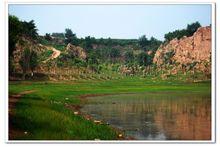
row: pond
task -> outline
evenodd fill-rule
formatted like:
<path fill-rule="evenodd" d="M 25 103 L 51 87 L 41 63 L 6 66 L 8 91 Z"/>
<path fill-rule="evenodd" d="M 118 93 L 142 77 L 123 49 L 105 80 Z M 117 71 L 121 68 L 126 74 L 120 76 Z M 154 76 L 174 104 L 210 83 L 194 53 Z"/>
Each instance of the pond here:
<path fill-rule="evenodd" d="M 123 130 L 126 136 L 134 137 L 137 140 L 211 140 L 211 94 L 190 93 L 182 92 L 146 92 L 144 93 L 133 93 L 113 95 L 109 95 L 93 97 L 88 97 L 88 102 L 81 110 L 82 112 L 90 115 L 95 119 L 104 121 L 114 127 Z"/>

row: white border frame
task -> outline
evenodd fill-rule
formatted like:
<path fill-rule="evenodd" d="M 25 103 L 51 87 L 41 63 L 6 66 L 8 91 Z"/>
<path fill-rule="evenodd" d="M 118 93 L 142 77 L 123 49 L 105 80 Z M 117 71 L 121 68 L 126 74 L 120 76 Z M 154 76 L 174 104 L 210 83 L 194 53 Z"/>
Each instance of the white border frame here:
<path fill-rule="evenodd" d="M 5 2 L 5 38 L 5 65 L 5 82 L 4 90 L 5 94 L 5 130 L 5 142 L 10 144 L 13 143 L 17 144 L 26 143 L 30 144 L 37 143 L 41 144 L 44 143 L 55 143 L 59 144 L 66 143 L 84 144 L 99 143 L 104 144 L 108 143 L 119 144 L 123 143 L 132 144 L 137 144 L 135 143 L 143 144 L 141 143 L 147 144 L 151 143 L 158 144 L 170 144 L 174 143 L 197 144 L 205 144 L 216 143 L 216 87 L 216 3 L 214 2 L 204 2 L 200 3 L 194 2 L 174 2 L 162 3 L 158 2 L 154 3 L 150 2 L 127 2 L 129 3 L 121 2 L 107 2 L 103 3 L 99 2 L 47 2 Z M 211 22 L 212 26 L 211 30 L 212 38 L 212 71 L 211 92 L 212 90 L 211 99 L 211 108 L 212 106 L 211 113 L 212 117 L 211 118 L 211 140 L 175 140 L 165 140 L 161 141 L 153 140 L 117 140 L 96 141 L 90 140 L 38 140 L 9 140 L 8 131 L 9 131 L 8 126 L 9 128 L 8 121 L 9 118 L 8 113 L 8 104 L 9 100 L 8 95 L 9 91 L 8 90 L 8 26 L 8 8 L 10 4 L 23 5 L 188 5 L 186 4 L 191 5 L 207 4 L 211 5 L 211 15 L 212 13 Z"/>

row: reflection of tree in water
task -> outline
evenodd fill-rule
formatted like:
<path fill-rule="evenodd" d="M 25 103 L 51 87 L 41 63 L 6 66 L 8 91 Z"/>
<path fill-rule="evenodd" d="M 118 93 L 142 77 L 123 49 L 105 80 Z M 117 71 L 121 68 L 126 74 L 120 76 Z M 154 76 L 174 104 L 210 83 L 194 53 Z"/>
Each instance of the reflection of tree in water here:
<path fill-rule="evenodd" d="M 144 136 L 149 139 L 157 139 L 155 138 L 162 139 L 164 138 L 158 138 L 158 132 L 160 131 L 156 128 L 158 127 L 155 125 L 154 117 L 155 113 L 154 115 L 155 112 L 146 112 L 148 113 L 143 112 L 142 115 L 144 116 L 140 118 L 145 118 L 144 120 L 144 124 L 140 127 L 139 134 L 140 132 L 141 136 Z"/>
<path fill-rule="evenodd" d="M 156 97 L 150 98 L 126 98 L 126 100 L 123 98 L 118 98 L 114 104 L 111 102 L 103 104 L 91 105 L 87 105 L 87 112 L 91 112 L 104 120 L 117 127 L 122 128 L 126 131 L 128 135 L 132 135 L 138 139 L 144 139 L 153 140 L 158 139 L 162 140 L 167 139 L 180 139 L 184 140 L 201 139 L 210 139 L 211 133 L 211 111 L 210 107 L 211 105 L 210 98 L 203 97 L 201 96 L 197 97 L 192 95 L 183 96 L 179 97 L 175 96 L 170 97 L 167 93 L 165 98 L 163 94 L 161 98 Z"/>
<path fill-rule="evenodd" d="M 210 99 L 206 98 L 199 98 L 193 97 L 190 99 L 178 99 L 171 102 L 167 103 L 167 109 L 171 111 L 162 112 L 164 111 L 159 111 L 155 116 L 155 123 L 156 123 L 159 130 L 163 129 L 166 133 L 167 138 L 170 139 L 199 140 L 201 139 L 206 140 L 210 139 L 211 135 L 211 106 Z"/>

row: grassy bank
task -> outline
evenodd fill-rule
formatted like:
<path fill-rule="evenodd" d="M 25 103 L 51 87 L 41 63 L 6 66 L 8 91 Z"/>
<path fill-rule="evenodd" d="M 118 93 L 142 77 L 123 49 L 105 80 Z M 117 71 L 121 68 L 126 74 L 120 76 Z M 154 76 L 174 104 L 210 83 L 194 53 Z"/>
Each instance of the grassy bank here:
<path fill-rule="evenodd" d="M 85 80 L 70 82 L 72 81 L 64 82 L 34 82 L 30 81 L 16 82 L 9 82 L 9 94 L 11 95 L 30 90 L 34 90 L 33 92 L 22 96 L 17 103 L 13 115 L 13 119 L 10 120 L 13 126 L 18 133 L 14 133 L 13 139 L 30 139 L 34 140 L 36 139 L 49 140 L 53 139 L 60 140 L 92 140 L 96 139 L 107 140 L 117 139 L 117 132 L 106 125 L 95 124 L 91 121 L 85 119 L 79 115 L 74 115 L 73 111 L 67 108 L 66 105 L 83 105 L 84 101 L 78 97 L 83 95 L 94 94 L 106 94 L 131 93 L 153 91 L 162 91 L 191 92 L 208 93 L 211 89 L 210 82 L 194 83 L 186 83 L 175 81 L 169 81 L 153 80 L 146 78 L 127 77 L 119 80 L 110 80 L 106 81 L 94 80 Z"/>

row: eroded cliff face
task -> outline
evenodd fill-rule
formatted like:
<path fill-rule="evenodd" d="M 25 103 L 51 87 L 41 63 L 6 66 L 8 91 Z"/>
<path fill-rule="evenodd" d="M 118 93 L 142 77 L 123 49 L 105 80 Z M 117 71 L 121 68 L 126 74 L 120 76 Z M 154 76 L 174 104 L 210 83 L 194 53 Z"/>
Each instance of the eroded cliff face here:
<path fill-rule="evenodd" d="M 198 71 L 203 72 L 207 74 L 211 74 L 211 27 L 207 26 L 208 27 L 201 27 L 190 37 L 184 37 L 179 40 L 178 39 L 174 39 L 169 42 L 169 43 L 161 45 L 155 54 L 153 61 L 157 66 L 162 68 L 165 67 L 170 66 L 171 68 L 171 73 L 175 74 L 178 70 L 191 71 Z"/>
<path fill-rule="evenodd" d="M 13 53 L 13 59 L 14 71 L 17 72 L 22 72 L 22 70 L 20 66 L 19 61 L 23 53 L 23 52 L 26 48 L 32 50 L 36 52 L 38 56 L 41 56 L 39 55 L 47 50 L 47 46 L 46 46 L 39 44 L 32 40 L 31 40 L 23 37 L 16 43 L 15 50 Z"/>
<path fill-rule="evenodd" d="M 75 56 L 73 57 L 77 57 L 83 60 L 85 60 L 87 57 L 86 53 L 84 49 L 78 46 L 75 46 L 69 43 L 66 48 L 66 52 L 69 54 Z"/>

